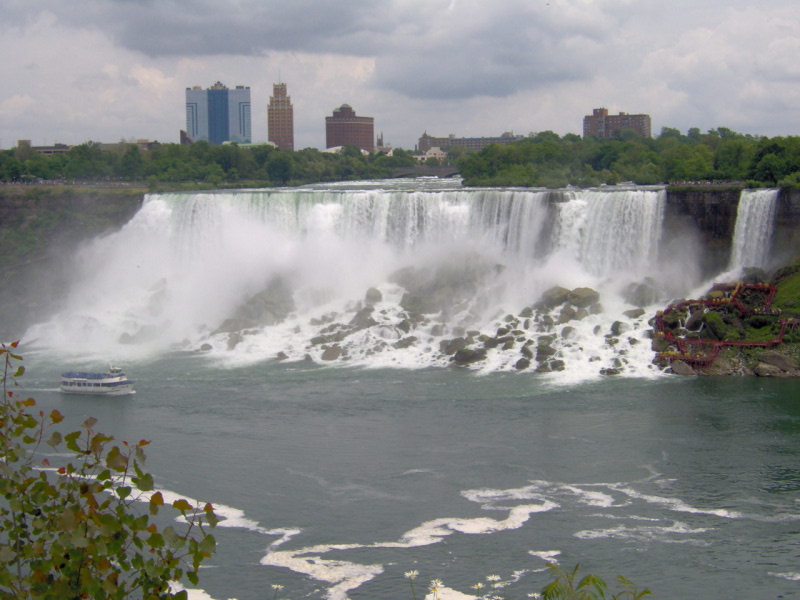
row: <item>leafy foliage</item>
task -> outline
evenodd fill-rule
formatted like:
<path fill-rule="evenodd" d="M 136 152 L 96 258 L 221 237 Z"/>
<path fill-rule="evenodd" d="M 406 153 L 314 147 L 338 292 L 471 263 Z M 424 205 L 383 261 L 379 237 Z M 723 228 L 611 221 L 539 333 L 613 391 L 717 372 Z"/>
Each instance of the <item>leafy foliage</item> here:
<path fill-rule="evenodd" d="M 675 129 L 665 128 L 657 138 L 644 138 L 625 131 L 617 139 L 583 138 L 569 134 L 561 137 L 552 132 L 542 132 L 515 143 L 503 146 L 494 145 L 459 159 L 459 167 L 467 185 L 504 185 L 558 187 L 569 184 L 585 187 L 629 181 L 643 185 L 690 181 L 730 181 L 753 185 L 797 187 L 800 175 L 800 137 L 763 138 L 740 134 L 726 128 L 713 129 L 703 135 L 695 127 L 685 136 Z"/>
<path fill-rule="evenodd" d="M 1 345 L 3 398 L 0 411 L 0 595 L 20 599 L 120 599 L 134 597 L 150 600 L 187 597 L 185 591 L 172 593 L 168 583 L 184 578 L 196 584 L 201 563 L 215 551 L 215 538 L 206 531 L 218 521 L 210 503 L 199 508 L 180 498 L 171 504 L 186 526 L 159 528 L 154 519 L 166 507 L 162 494 L 154 490 L 152 476 L 143 470 L 146 442 L 113 444 L 113 438 L 95 431 L 96 419 L 86 419 L 79 430 L 62 435 L 55 427 L 65 419 L 58 411 L 35 411 L 36 401 L 23 398 L 13 389 L 25 371 L 15 343 Z M 56 467 L 41 456 L 41 449 L 72 457 Z"/>
<path fill-rule="evenodd" d="M 146 182 L 153 187 L 168 183 L 201 182 L 214 186 L 253 183 L 268 185 L 389 177 L 391 168 L 414 166 L 416 162 L 411 152 L 396 148 L 391 156 L 375 152 L 366 157 L 356 147 L 344 147 L 342 154 L 326 153 L 310 148 L 297 151 L 284 151 L 271 146 L 240 147 L 235 144 L 214 146 L 202 141 L 189 146 L 174 144 L 157 144 L 144 151 L 134 144 L 121 143 L 107 149 L 101 144 L 89 142 L 74 147 L 65 153 L 48 156 L 35 153 L 29 146 L 0 152 L 0 181 L 65 180 Z"/>
<path fill-rule="evenodd" d="M 622 576 L 618 576 L 617 581 L 620 589 L 619 593 L 607 596 L 608 587 L 605 581 L 596 575 L 590 574 L 578 579 L 579 564 L 570 571 L 555 565 L 548 565 L 556 579 L 542 589 L 541 595 L 544 600 L 606 600 L 638 600 L 652 594 L 648 588 L 640 590 L 629 580 Z"/>

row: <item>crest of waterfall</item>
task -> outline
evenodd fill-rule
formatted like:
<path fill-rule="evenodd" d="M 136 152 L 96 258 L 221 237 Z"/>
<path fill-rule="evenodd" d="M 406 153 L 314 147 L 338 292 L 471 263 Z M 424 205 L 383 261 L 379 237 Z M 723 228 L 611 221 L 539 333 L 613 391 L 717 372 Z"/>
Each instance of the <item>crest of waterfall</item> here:
<path fill-rule="evenodd" d="M 776 215 L 779 189 L 755 189 L 753 190 L 742 190 L 738 204 L 736 224 L 732 243 L 731 256 L 729 267 L 729 272 L 739 272 L 746 267 L 755 267 L 762 268 L 767 265 Z"/>

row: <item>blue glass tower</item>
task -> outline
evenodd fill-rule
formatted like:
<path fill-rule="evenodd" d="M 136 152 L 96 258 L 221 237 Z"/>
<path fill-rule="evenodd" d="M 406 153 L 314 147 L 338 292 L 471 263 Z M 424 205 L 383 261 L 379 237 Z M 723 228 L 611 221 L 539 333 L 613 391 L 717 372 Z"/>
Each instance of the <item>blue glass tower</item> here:
<path fill-rule="evenodd" d="M 251 116 L 250 87 L 238 86 L 234 89 L 229 89 L 219 81 L 209 88 L 204 90 L 199 86 L 186 89 L 186 132 L 193 141 L 204 140 L 216 145 L 226 142 L 248 143 L 252 142 L 251 129 Z"/>

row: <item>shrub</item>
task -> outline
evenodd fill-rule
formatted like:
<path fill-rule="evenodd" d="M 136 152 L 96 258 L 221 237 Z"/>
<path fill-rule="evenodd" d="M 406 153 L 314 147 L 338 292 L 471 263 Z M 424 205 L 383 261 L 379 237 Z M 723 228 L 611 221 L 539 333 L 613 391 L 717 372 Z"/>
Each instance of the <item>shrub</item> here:
<path fill-rule="evenodd" d="M 215 551 L 215 539 L 205 530 L 218 522 L 211 505 L 195 506 L 180 498 L 171 505 L 185 519 L 186 527 L 158 527 L 152 518 L 164 507 L 163 495 L 154 490 L 153 477 L 143 471 L 145 441 L 112 445 L 114 438 L 94 431 L 95 418 L 85 420 L 80 430 L 63 435 L 55 428 L 64 418 L 58 411 L 35 411 L 36 402 L 32 398 L 23 399 L 13 389 L 25 371 L 16 352 L 18 342 L 1 345 L 3 398 L 0 407 L 0 575 L 0 596 L 21 599 L 63 599 L 67 598 L 122 599 L 134 596 L 148 600 L 188 597 L 185 591 L 171 592 L 169 583 L 185 577 L 195 585 L 200 564 Z M 71 456 L 57 467 L 40 455 L 44 444 L 60 456 Z M 146 501 L 148 512 L 140 511 Z"/>

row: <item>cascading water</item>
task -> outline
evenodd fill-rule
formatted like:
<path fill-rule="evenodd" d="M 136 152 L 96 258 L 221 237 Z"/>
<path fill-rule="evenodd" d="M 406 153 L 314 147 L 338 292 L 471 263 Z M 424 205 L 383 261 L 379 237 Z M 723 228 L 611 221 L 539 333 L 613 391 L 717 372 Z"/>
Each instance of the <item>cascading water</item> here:
<path fill-rule="evenodd" d="M 621 314 L 633 307 L 618 296 L 623 285 L 640 280 L 655 269 L 665 194 L 663 189 L 569 191 L 465 190 L 450 184 L 427 190 L 321 187 L 281 190 L 149 195 L 137 216 L 118 233 L 92 242 L 78 257 L 73 286 L 66 295 L 63 308 L 51 321 L 33 327 L 27 335 L 43 346 L 86 357 L 141 356 L 171 350 L 203 350 L 225 362 L 238 363 L 283 358 L 346 361 L 350 364 L 412 367 L 449 365 L 460 348 L 477 352 L 471 366 L 485 370 L 540 369 L 595 375 L 603 368 L 633 374 L 652 373 L 647 342 L 637 348 L 644 318 Z M 554 286 L 597 288 L 601 300 L 573 314 L 535 306 L 544 291 Z"/>
<path fill-rule="evenodd" d="M 762 268 L 767 266 L 777 209 L 778 198 L 780 189 L 757 189 L 755 190 L 742 190 L 738 206 L 735 230 L 733 239 L 729 272 L 739 274 L 744 268 L 753 267 Z"/>

